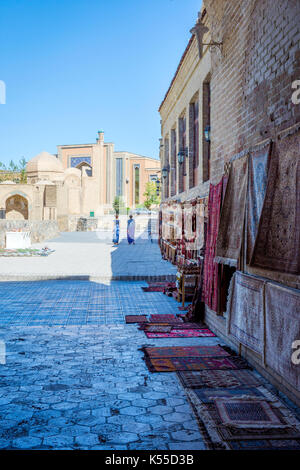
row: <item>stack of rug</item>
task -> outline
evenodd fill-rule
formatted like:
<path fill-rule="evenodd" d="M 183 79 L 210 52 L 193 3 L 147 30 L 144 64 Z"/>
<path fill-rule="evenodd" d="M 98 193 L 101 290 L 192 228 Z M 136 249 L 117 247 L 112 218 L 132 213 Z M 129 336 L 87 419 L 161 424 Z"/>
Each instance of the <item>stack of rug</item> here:
<path fill-rule="evenodd" d="M 263 386 L 262 380 L 248 370 L 203 370 L 201 371 L 182 371 L 177 373 L 196 416 L 200 430 L 209 449 L 256 450 L 282 449 L 287 450 L 300 450 L 300 423 L 283 403 Z"/>
<path fill-rule="evenodd" d="M 202 323 L 189 323 L 191 322 L 184 323 L 182 319 L 172 314 L 152 314 L 149 319 L 144 315 L 128 315 L 125 317 L 126 323 L 139 323 L 139 329 L 144 331 L 146 336 L 149 338 L 178 338 L 201 337 L 215 337 L 215 334 Z"/>

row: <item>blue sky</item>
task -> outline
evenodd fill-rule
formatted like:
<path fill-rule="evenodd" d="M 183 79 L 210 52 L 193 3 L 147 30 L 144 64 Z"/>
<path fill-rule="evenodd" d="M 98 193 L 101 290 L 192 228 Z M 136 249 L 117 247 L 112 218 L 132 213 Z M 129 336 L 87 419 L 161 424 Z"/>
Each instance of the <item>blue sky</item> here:
<path fill-rule="evenodd" d="M 116 150 L 125 150 L 158 158 L 158 140 L 160 136 L 160 118 L 158 109 L 190 37 L 189 30 L 194 26 L 202 0 L 0 0 L 0 79 L 6 83 L 7 93 L 5 105 L 0 105 L 0 161 L 6 163 L 12 159 L 17 161 L 23 156 L 28 160 L 44 149 L 55 154 L 57 144 L 88 143 L 95 141 L 97 130 L 104 129 L 106 141 L 114 141 Z"/>

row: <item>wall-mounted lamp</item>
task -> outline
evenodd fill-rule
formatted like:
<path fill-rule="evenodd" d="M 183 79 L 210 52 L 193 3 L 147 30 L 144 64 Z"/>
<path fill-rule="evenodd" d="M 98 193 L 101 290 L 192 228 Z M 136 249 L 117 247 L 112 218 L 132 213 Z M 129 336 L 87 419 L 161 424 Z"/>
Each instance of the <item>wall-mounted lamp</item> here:
<path fill-rule="evenodd" d="M 211 132 L 210 127 L 211 126 L 207 125 L 204 130 L 204 134 L 205 140 L 206 142 L 210 142 L 211 138 Z"/>
<path fill-rule="evenodd" d="M 161 173 L 163 178 L 166 179 L 170 170 L 170 166 L 169 165 L 166 167 L 162 168 Z"/>
<path fill-rule="evenodd" d="M 187 157 L 188 159 L 188 148 L 184 148 L 186 149 L 182 149 L 178 152 L 177 156 L 178 160 L 178 162 L 180 165 L 184 162 L 184 158 Z"/>
<path fill-rule="evenodd" d="M 222 46 L 223 42 L 216 42 L 211 40 L 209 43 L 204 43 L 203 40 L 204 35 L 209 31 L 209 28 L 202 23 L 200 15 L 195 25 L 190 31 L 193 35 L 195 35 L 197 40 L 199 53 L 199 58 L 201 59 L 203 55 L 203 46 L 207 46 L 211 49 L 213 47 L 218 47 L 222 52 Z"/>

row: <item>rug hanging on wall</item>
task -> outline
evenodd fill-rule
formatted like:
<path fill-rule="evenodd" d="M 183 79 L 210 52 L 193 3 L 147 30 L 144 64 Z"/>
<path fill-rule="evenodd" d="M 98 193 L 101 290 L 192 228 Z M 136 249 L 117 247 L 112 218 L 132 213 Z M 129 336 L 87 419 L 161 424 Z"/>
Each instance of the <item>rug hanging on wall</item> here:
<path fill-rule="evenodd" d="M 231 266 L 237 266 L 237 262 L 240 256 L 240 252 L 243 238 L 244 219 L 248 177 L 248 154 L 238 159 L 234 160 L 231 164 L 228 182 L 226 189 L 225 197 L 222 206 L 219 229 L 216 245 L 216 256 L 215 261 L 221 263 L 227 264 Z"/>
<path fill-rule="evenodd" d="M 250 264 L 265 269 L 269 269 L 294 274 L 300 274 L 300 193 L 299 189 L 300 181 L 300 133 L 284 138 L 278 142 L 273 147 L 268 175 L 268 180 L 265 198 L 259 224 L 258 231 Z"/>
<path fill-rule="evenodd" d="M 208 223 L 206 240 L 203 272 L 202 295 L 202 299 L 205 304 L 214 311 L 218 312 L 218 264 L 214 262 L 216 243 L 219 228 L 220 208 L 222 199 L 224 176 L 216 186 L 211 184 L 210 187 L 208 205 Z"/>
<path fill-rule="evenodd" d="M 266 309 L 265 355 L 265 363 L 280 375 L 292 386 L 300 393 L 300 365 L 296 363 L 299 359 L 299 354 L 297 348 L 299 352 L 299 344 L 295 343 L 300 339 L 300 292 L 271 283 L 267 283 L 265 295 Z M 292 355 L 294 352 L 294 361 Z"/>
<path fill-rule="evenodd" d="M 228 309 L 227 328 L 228 334 L 236 338 L 239 342 L 260 354 L 262 354 L 264 346 L 264 296 L 265 282 L 261 280 L 237 271 L 234 275 L 228 303 Z"/>
<path fill-rule="evenodd" d="M 205 239 L 204 229 L 205 213 L 205 209 L 206 199 L 204 198 L 199 200 L 198 199 L 196 206 L 196 246 L 199 251 L 203 248 Z"/>
<path fill-rule="evenodd" d="M 267 179 L 271 147 L 270 142 L 267 145 L 249 153 L 249 180 L 248 189 L 247 212 L 247 264 L 249 264 L 252 254 L 258 229 L 259 223 L 267 186 Z"/>

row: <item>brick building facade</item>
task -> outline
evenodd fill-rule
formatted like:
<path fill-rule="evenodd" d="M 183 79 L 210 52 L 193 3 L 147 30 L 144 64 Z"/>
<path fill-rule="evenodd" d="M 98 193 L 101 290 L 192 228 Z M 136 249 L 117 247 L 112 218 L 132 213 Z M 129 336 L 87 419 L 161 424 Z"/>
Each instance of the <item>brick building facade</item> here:
<path fill-rule="evenodd" d="M 300 340 L 299 312 L 300 308 L 300 195 L 300 103 L 292 99 L 295 88 L 300 85 L 300 0 L 244 0 L 237 2 L 230 0 L 204 0 L 202 9 L 186 49 L 160 109 L 162 120 L 161 158 L 162 168 L 168 168 L 163 183 L 163 199 L 166 205 L 172 200 L 178 204 L 202 197 L 207 210 L 205 218 L 200 217 L 209 233 L 209 247 L 207 239 L 204 256 L 203 251 L 193 254 L 204 262 L 202 300 L 205 304 L 205 322 L 218 334 L 230 342 L 231 346 L 296 403 L 300 404 L 300 368 L 291 363 L 293 340 Z M 265 154 L 264 180 L 265 188 L 257 187 L 261 174 L 250 173 L 250 164 L 260 151 Z M 266 263 L 257 263 L 257 247 L 264 237 L 265 247 L 274 251 Z M 231 324 L 235 312 L 246 329 L 231 335 Z M 260 207 L 250 214 L 249 200 L 253 195 L 257 198 L 262 197 Z M 257 295 L 252 304 L 244 301 L 251 290 L 250 285 L 257 287 Z M 187 148 L 185 160 L 182 164 L 178 164 L 178 153 L 183 147 Z M 195 112 L 198 112 L 198 139 L 194 140 Z M 210 132 L 210 143 L 206 145 L 204 134 L 207 125 Z M 251 233 L 249 213 L 258 224 Z M 285 265 L 284 259 L 289 251 L 291 265 Z M 256 344 L 251 336 L 251 327 L 257 333 Z M 172 241 L 167 240 L 168 249 L 172 254 Z M 194 82 L 192 74 L 196 70 L 198 83 Z M 162 227 L 164 227 L 164 204 L 162 210 Z M 254 244 L 250 249 L 249 232 Z M 177 241 L 177 253 L 183 254 Z M 197 101 L 192 97 L 197 90 Z M 210 228 L 210 217 L 215 218 Z M 262 248 L 259 256 L 265 257 Z M 245 307 L 244 318 L 240 314 Z M 266 224 L 268 217 L 272 223 Z M 282 255 L 275 252 L 282 250 Z"/>
<path fill-rule="evenodd" d="M 209 17 L 210 30 L 213 40 L 223 42 L 221 50 L 217 47 L 212 49 L 211 106 L 212 143 L 211 182 L 217 182 L 223 173 L 224 165 L 234 155 L 266 138 L 275 137 L 277 133 L 300 121 L 300 107 L 292 104 L 292 82 L 300 78 L 300 0 L 244 0 L 237 2 L 222 0 L 203 0 Z"/>
<path fill-rule="evenodd" d="M 300 125 L 300 105 L 292 103 L 293 83 L 300 78 L 300 0 L 294 0 L 243 0 L 239 2 L 233 2 L 229 0 L 204 0 L 212 41 L 222 43 L 221 47 L 211 47 L 211 154 L 210 179 L 212 184 L 217 184 L 227 170 L 230 162 L 240 154 L 246 153 L 269 140 L 276 144 L 290 134 L 300 135 L 296 133 Z M 232 344 L 274 383 L 298 403 L 300 402 L 299 392 L 284 375 L 268 366 L 262 366 L 262 358 L 246 346 L 231 339 Z M 247 275 L 286 288 L 299 289 L 300 282 L 299 272 L 290 273 L 276 269 L 263 269 L 246 263 L 239 269 Z M 206 321 L 220 334 L 228 339 L 225 318 L 206 307 Z M 289 291 L 299 295 L 299 290 Z M 294 327 L 296 331 L 299 326 L 296 321 Z"/>
<path fill-rule="evenodd" d="M 193 33 L 180 61 L 175 74 L 159 108 L 161 119 L 161 150 L 160 154 L 162 168 L 166 169 L 166 175 L 162 180 L 162 192 L 163 200 L 173 199 L 186 201 L 192 199 L 197 195 L 207 195 L 209 186 L 209 144 L 204 137 L 204 130 L 209 124 L 210 114 L 209 110 L 210 86 L 210 72 L 211 66 L 210 51 L 208 47 L 199 48 L 197 36 Z M 201 16 L 202 23 L 207 25 L 207 17 L 205 9 Z M 205 33 L 205 40 L 209 41 L 209 33 Z M 183 156 L 180 163 L 180 152 Z"/>

